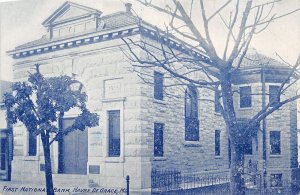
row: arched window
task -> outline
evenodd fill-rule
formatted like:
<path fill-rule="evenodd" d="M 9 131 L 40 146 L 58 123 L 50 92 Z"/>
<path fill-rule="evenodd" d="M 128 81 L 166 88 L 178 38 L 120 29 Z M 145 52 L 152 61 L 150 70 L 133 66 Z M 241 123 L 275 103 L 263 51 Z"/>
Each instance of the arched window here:
<path fill-rule="evenodd" d="M 188 86 L 188 87 L 185 93 L 185 140 L 188 141 L 198 141 L 199 139 L 199 129 L 198 110 L 198 98 L 197 91 L 196 87 L 192 86 Z"/>

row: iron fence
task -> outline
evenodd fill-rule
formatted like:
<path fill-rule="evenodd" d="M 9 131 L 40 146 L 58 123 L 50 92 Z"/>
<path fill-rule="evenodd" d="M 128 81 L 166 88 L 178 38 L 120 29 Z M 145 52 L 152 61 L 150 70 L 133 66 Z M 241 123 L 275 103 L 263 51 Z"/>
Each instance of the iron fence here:
<path fill-rule="evenodd" d="M 153 169 L 151 175 L 151 188 L 153 193 L 170 192 L 186 190 L 186 191 L 190 191 L 193 189 L 197 189 L 201 188 L 203 190 L 207 190 L 209 187 L 214 186 L 224 186 L 224 190 L 227 191 L 229 190 L 229 178 L 226 173 L 226 175 L 205 175 L 202 173 L 188 174 L 184 174 L 177 170 L 161 170 Z"/>
<path fill-rule="evenodd" d="M 189 174 L 185 174 L 178 170 L 152 170 L 151 179 L 151 186 L 153 195 L 164 194 L 184 195 L 195 194 L 206 194 L 211 195 L 215 194 L 230 195 L 230 177 L 226 174 L 219 174 L 209 175 L 201 173 Z M 245 193 L 247 195 L 269 195 L 278 194 L 295 195 L 299 194 L 300 184 L 300 180 L 283 180 L 280 177 L 280 181 L 270 177 L 265 179 L 269 182 L 265 188 L 263 184 L 263 179 L 260 174 L 248 173 L 243 174 L 243 181 Z"/>
<path fill-rule="evenodd" d="M 181 172 L 177 170 L 161 170 L 153 169 L 151 173 L 151 189 L 159 191 L 166 191 L 180 189 L 181 177 Z"/>

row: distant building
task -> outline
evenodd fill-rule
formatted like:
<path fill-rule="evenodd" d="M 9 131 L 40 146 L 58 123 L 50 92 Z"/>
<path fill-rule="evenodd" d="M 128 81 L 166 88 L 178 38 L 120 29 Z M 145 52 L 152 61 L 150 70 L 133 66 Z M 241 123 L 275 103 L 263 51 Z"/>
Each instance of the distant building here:
<path fill-rule="evenodd" d="M 177 87 L 165 88 L 169 81 L 165 77 L 166 73 L 159 69 L 149 69 L 144 72 L 150 76 L 151 85 L 142 81 L 135 72 L 131 71 L 131 64 L 119 47 L 127 49 L 121 37 L 129 37 L 134 41 L 145 41 L 154 52 L 161 41 L 178 51 L 187 51 L 176 38 L 165 37 L 159 39 L 155 28 L 131 14 L 130 4 L 126 4 L 126 11 L 102 16 L 103 12 L 74 3 L 66 2 L 42 23 L 49 32 L 40 39 L 19 46 L 9 53 L 14 59 L 14 81 L 25 81 L 34 64 L 39 63 L 41 72 L 47 76 L 64 75 L 74 75 L 84 85 L 88 98 L 88 108 L 100 115 L 100 126 L 89 129 L 83 132 L 75 132 L 65 137 L 63 146 L 59 147 L 57 143 L 52 145 L 53 172 L 56 184 L 77 183 L 85 184 L 91 183 L 106 187 L 124 187 L 126 174 L 131 177 L 131 188 L 133 192 L 148 191 L 151 187 L 151 171 L 155 169 L 177 169 L 186 174 L 199 173 L 222 176 L 228 175 L 230 166 L 228 140 L 224 122 L 214 102 L 216 94 L 206 89 L 199 89 L 189 86 L 179 91 Z M 266 119 L 266 160 L 264 165 L 262 146 L 263 139 L 260 129 L 256 140 L 249 137 L 245 165 L 256 165 L 261 171 L 265 166 L 268 178 L 277 180 L 292 179 L 293 169 L 297 167 L 297 143 L 296 110 L 295 103 L 290 103 Z M 262 97 L 268 103 L 269 99 L 285 77 L 289 69 L 275 62 L 264 66 L 245 62 L 241 71 L 236 73 L 235 87 L 238 92 L 234 94 L 236 111 L 240 121 L 245 122 L 254 113 L 262 109 Z M 13 127 L 14 137 L 14 145 L 12 167 L 12 180 L 31 180 L 38 183 L 43 180 L 44 161 L 40 142 L 30 136 L 23 125 L 19 123 Z M 64 127 L 69 126 L 76 112 L 65 117 Z M 192 52 L 205 62 L 210 62 L 206 55 L 199 52 Z M 146 57 L 144 53 L 135 47 L 141 57 Z M 294 91 L 290 90 L 283 98 L 291 96 Z M 179 95 L 180 97 L 166 95 L 166 89 L 169 93 Z M 62 163 L 63 170 L 58 171 L 59 163 Z M 59 153 L 63 155 L 63 159 L 58 159 Z M 265 97 L 261 94 L 264 85 Z M 266 82 L 261 79 L 263 74 Z"/>

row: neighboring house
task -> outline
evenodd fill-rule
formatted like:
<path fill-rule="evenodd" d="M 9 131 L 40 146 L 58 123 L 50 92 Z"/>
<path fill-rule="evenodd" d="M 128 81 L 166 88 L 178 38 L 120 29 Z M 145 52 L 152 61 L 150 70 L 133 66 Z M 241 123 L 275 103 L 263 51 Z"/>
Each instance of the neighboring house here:
<path fill-rule="evenodd" d="M 102 12 L 97 10 L 73 3 L 67 1 L 42 23 L 49 32 L 42 38 L 17 47 L 8 53 L 14 58 L 14 81 L 22 81 L 27 79 L 28 73 L 36 63 L 41 64 L 40 71 L 47 76 L 64 75 L 74 75 L 84 85 L 88 98 L 88 108 L 100 115 L 100 125 L 82 132 L 75 132 L 65 137 L 63 146 L 59 147 L 56 142 L 52 147 L 53 170 L 55 183 L 79 182 L 83 185 L 89 181 L 103 187 L 124 187 L 126 175 L 130 176 L 130 184 L 132 191 L 147 190 L 151 189 L 151 171 L 155 169 L 177 169 L 186 174 L 201 173 L 208 175 L 227 175 L 230 166 L 228 141 L 224 122 L 214 102 L 216 95 L 209 90 L 196 88 L 190 86 L 183 89 L 177 86 L 169 88 L 163 87 L 172 81 L 165 78 L 166 73 L 159 69 L 144 69 L 153 85 L 148 84 L 140 79 L 136 72 L 131 71 L 131 64 L 119 47 L 128 50 L 121 37 L 129 37 L 134 41 L 145 41 L 154 52 L 161 41 L 178 51 L 187 51 L 178 39 L 167 37 L 158 40 L 157 31 L 152 25 L 142 21 L 131 13 L 130 4 L 126 4 L 126 11 L 102 16 Z M 268 176 L 283 179 L 290 179 L 297 158 L 296 123 L 294 103 L 290 103 L 266 119 L 266 136 L 267 154 L 266 163 Z M 240 93 L 235 94 L 236 109 L 240 120 L 245 123 L 248 117 L 262 106 L 262 95 L 249 96 L 253 91 L 261 94 L 262 84 L 261 75 L 266 74 L 266 94 L 273 92 L 288 70 L 286 67 L 271 64 L 263 68 L 259 65 L 243 67 L 243 71 L 237 73 L 235 84 Z M 13 127 L 14 133 L 14 158 L 12 162 L 12 180 L 30 180 L 37 183 L 43 179 L 44 161 L 40 141 L 30 136 L 23 125 L 18 124 Z M 262 167 L 263 163 L 262 147 L 262 138 L 259 130 L 257 141 L 249 139 L 247 161 Z M 65 117 L 64 126 L 70 125 L 75 112 Z M 209 63 L 209 59 L 201 52 L 192 52 L 198 57 Z M 135 48 L 141 57 L 146 57 L 144 53 Z M 58 170 L 58 163 L 62 163 L 63 170 Z M 180 96 L 167 96 L 166 92 Z M 267 103 L 269 95 L 265 95 Z M 64 156 L 59 161 L 58 156 Z M 286 96 L 292 95 L 288 92 Z"/>
<path fill-rule="evenodd" d="M 258 132 L 257 137 L 247 140 L 245 145 L 248 154 L 245 157 L 245 166 L 256 165 L 262 176 L 265 169 L 266 170 L 268 186 L 278 187 L 283 185 L 283 181 L 289 182 L 296 177 L 297 159 L 297 149 L 298 145 L 297 134 L 297 102 L 295 101 L 284 106 L 270 115 L 265 120 L 261 122 Z M 259 54 L 251 49 L 244 60 L 241 69 L 238 73 L 234 82 L 236 91 L 239 92 L 234 94 L 236 114 L 241 121 L 246 121 L 249 117 L 253 116 L 257 113 L 266 105 L 270 102 L 281 101 L 276 97 L 277 92 L 281 85 L 287 78 L 291 70 L 290 68 L 281 64 L 275 60 Z M 283 100 L 296 95 L 296 85 L 294 85 L 280 97 Z M 264 154 L 263 147 L 265 141 L 265 152 Z M 263 137 L 263 131 L 265 131 L 265 140 Z"/>
<path fill-rule="evenodd" d="M 3 96 L 5 92 L 9 92 L 11 83 L 9 82 L 0 80 L 0 181 L 3 180 L 11 180 L 11 165 L 13 145 L 12 142 L 13 138 L 12 137 L 12 130 L 8 125 L 6 121 L 6 114 L 3 101 Z"/>

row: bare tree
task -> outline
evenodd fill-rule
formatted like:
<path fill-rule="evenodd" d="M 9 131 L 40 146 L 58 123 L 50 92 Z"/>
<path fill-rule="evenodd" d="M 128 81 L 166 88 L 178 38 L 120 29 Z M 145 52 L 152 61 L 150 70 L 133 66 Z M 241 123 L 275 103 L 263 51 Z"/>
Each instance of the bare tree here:
<path fill-rule="evenodd" d="M 249 0 L 245 1 L 233 0 L 228 0 L 214 10 L 208 10 L 203 0 L 197 1 L 190 0 L 190 7 L 184 6 L 179 0 L 171 0 L 169 5 L 163 7 L 150 1 L 137 0 L 142 4 L 169 16 L 170 20 L 167 30 L 163 32 L 156 28 L 156 34 L 160 43 L 157 50 L 151 49 L 146 42 L 136 42 L 130 38 L 124 39 L 129 49 L 128 57 L 143 80 L 147 82 L 147 73 L 141 69 L 156 67 L 164 69 L 171 78 L 178 80 L 177 84 L 191 84 L 197 87 L 210 89 L 220 94 L 221 101 L 219 106 L 226 125 L 227 132 L 231 143 L 231 177 L 230 188 L 232 194 L 244 194 L 243 187 L 242 176 L 244 168 L 244 152 L 240 145 L 243 144 L 241 140 L 252 133 L 251 130 L 256 127 L 268 116 L 286 104 L 299 98 L 298 92 L 292 97 L 278 101 L 270 102 L 263 107 L 259 112 L 255 113 L 247 123 L 241 126 L 238 121 L 234 104 L 233 96 L 234 92 L 233 83 L 233 75 L 240 71 L 253 37 L 266 29 L 270 24 L 276 20 L 296 12 L 300 10 L 300 8 L 279 15 L 274 12 L 274 6 L 281 0 L 261 1 L 255 1 Z M 298 81 L 299 77 L 295 76 L 300 63 L 300 55 L 294 65 L 290 65 L 286 78 L 281 84 L 276 97 L 280 97 Z M 222 53 L 215 45 L 212 35 L 213 31 L 210 25 L 218 19 L 225 28 L 227 32 L 224 36 L 224 47 Z M 176 48 L 172 47 L 164 39 L 173 37 L 181 38 L 186 41 Z M 133 49 L 137 47 L 142 50 L 145 55 L 143 58 Z M 200 14 L 200 23 L 195 20 L 195 11 Z M 195 72 L 201 72 L 204 77 L 195 77 Z M 187 46 L 186 42 L 191 43 L 191 46 Z"/>

